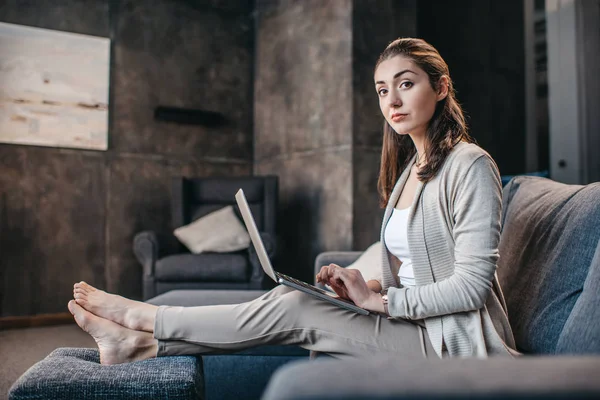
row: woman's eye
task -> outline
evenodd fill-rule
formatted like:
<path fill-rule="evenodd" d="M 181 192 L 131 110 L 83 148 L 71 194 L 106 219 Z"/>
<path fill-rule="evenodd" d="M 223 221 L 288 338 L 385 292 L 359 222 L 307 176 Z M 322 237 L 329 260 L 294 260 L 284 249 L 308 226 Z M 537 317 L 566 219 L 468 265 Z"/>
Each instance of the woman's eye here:
<path fill-rule="evenodd" d="M 413 86 L 413 83 L 409 81 L 405 81 L 403 82 L 402 82 L 400 87 L 402 88 L 406 88 L 407 89 Z"/>
<path fill-rule="evenodd" d="M 381 96 L 386 94 L 387 93 L 387 89 L 381 88 L 383 89 L 379 89 L 378 92 L 378 94 Z"/>

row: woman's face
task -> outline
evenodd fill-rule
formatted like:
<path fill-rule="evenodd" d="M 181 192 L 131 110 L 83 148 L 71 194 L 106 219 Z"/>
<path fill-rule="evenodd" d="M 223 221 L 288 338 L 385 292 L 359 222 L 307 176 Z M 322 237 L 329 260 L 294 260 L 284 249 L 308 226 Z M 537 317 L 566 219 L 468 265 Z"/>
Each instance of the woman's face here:
<path fill-rule="evenodd" d="M 425 135 L 429 122 L 433 116 L 437 102 L 445 97 L 447 93 L 447 86 L 441 85 L 442 90 L 439 95 L 430 84 L 428 75 L 411 60 L 403 56 L 398 55 L 382 62 L 375 72 L 374 78 L 381 111 L 386 120 L 396 133 L 400 134 Z"/>

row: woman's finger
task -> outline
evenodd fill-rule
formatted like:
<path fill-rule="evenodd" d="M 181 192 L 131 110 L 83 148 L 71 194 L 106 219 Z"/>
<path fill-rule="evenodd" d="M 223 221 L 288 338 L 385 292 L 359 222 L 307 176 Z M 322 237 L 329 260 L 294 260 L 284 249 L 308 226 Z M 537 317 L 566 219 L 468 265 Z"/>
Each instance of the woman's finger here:
<path fill-rule="evenodd" d="M 332 278 L 336 272 L 340 270 L 342 268 L 335 264 L 329 264 L 328 267 L 328 272 L 329 278 Z"/>
<path fill-rule="evenodd" d="M 352 275 L 351 271 L 338 266 L 334 269 L 333 274 L 330 278 L 330 281 L 335 283 L 340 289 L 340 292 L 343 292 L 343 297 L 350 300 L 350 295 L 349 284 L 351 284 L 352 279 Z"/>
<path fill-rule="evenodd" d="M 342 282 L 334 279 L 332 279 L 329 284 L 334 291 L 338 296 L 342 298 L 349 299 L 347 290 L 346 289 Z"/>
<path fill-rule="evenodd" d="M 331 279 L 342 284 L 348 298 L 358 305 L 363 304 L 372 294 L 359 270 L 344 270 L 342 269 L 337 271 Z"/>
<path fill-rule="evenodd" d="M 342 268 L 336 268 L 332 270 L 332 272 L 329 278 L 339 280 L 345 283 L 347 276 L 348 270 L 346 270 Z"/>
<path fill-rule="evenodd" d="M 326 280 L 328 266 L 322 266 L 320 270 L 317 274 L 316 277 L 316 281 L 317 283 L 321 282 L 325 282 Z"/>
<path fill-rule="evenodd" d="M 326 283 L 329 281 L 330 273 L 330 265 L 326 265 L 328 266 L 322 266 L 320 271 L 317 275 L 317 282 L 321 282 Z"/>

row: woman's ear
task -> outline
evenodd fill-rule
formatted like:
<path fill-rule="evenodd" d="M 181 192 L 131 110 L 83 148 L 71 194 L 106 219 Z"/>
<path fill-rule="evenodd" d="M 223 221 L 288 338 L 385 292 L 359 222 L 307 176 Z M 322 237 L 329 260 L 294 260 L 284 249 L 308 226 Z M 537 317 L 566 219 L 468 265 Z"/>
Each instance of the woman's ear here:
<path fill-rule="evenodd" d="M 446 98 L 448 94 L 449 80 L 447 76 L 443 74 L 438 82 L 437 99 L 437 101 L 440 101 Z"/>

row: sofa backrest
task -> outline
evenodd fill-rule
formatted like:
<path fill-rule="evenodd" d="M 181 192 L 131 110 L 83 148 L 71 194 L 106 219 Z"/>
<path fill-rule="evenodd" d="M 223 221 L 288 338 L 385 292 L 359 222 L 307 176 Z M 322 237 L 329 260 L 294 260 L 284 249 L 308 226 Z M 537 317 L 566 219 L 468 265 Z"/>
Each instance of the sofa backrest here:
<path fill-rule="evenodd" d="M 526 353 L 600 353 L 600 297 L 598 293 L 600 278 L 600 182 L 584 186 L 563 184 L 544 178 L 520 176 L 513 179 L 503 190 L 503 228 L 499 249 L 498 277 L 505 296 L 510 321 L 518 349 Z"/>

